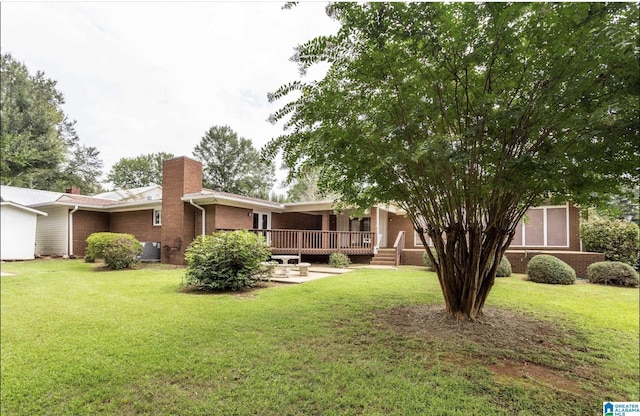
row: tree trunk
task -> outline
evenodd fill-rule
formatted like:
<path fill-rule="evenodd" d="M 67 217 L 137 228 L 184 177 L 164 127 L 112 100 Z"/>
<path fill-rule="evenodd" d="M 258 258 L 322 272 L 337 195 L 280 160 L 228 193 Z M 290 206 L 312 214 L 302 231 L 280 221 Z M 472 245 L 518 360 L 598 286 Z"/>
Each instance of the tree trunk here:
<path fill-rule="evenodd" d="M 431 254 L 431 250 L 427 250 L 438 276 L 445 301 L 447 313 L 458 320 L 469 320 L 474 321 L 482 315 L 485 302 L 494 284 L 496 271 L 502 257 L 512 237 L 507 231 L 500 231 L 494 228 L 484 229 L 481 225 L 464 227 L 459 223 L 439 234 L 430 229 L 427 233 L 434 243 L 434 249 L 437 259 Z M 425 247 L 428 247 L 424 230 L 419 229 L 418 234 Z"/>

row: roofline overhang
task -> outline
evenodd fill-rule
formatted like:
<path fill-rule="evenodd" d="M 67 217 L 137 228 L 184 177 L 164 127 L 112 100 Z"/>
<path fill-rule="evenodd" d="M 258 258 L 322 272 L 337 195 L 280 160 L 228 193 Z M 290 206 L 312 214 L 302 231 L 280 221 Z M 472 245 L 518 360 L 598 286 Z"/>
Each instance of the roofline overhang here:
<path fill-rule="evenodd" d="M 48 213 L 44 212 L 19 204 L 9 201 L 2 201 L 4 202 L 0 202 L 0 206 L 10 206 L 39 215 L 44 216 L 48 216 Z"/>
<path fill-rule="evenodd" d="M 181 201 L 189 203 L 192 201 L 196 202 L 200 205 L 211 205 L 216 204 L 241 208 L 258 209 L 265 209 L 271 212 L 283 212 L 285 208 L 284 205 L 267 201 L 262 202 L 259 200 L 251 200 L 243 198 L 239 198 L 228 195 L 213 194 L 191 195 L 182 196 Z"/>
<path fill-rule="evenodd" d="M 82 203 L 70 201 L 58 201 L 31 205 L 31 207 L 59 206 L 74 207 L 78 207 L 83 210 L 107 212 L 121 212 L 154 209 L 161 209 L 162 205 L 162 200 L 152 200 L 150 201 L 139 201 L 105 205 L 107 206 Z"/>

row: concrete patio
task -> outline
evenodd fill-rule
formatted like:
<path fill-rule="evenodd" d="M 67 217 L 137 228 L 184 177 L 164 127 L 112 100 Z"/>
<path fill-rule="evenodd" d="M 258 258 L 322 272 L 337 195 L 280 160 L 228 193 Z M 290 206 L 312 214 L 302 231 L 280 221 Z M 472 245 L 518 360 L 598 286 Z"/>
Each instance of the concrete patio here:
<path fill-rule="evenodd" d="M 273 282 L 284 283 L 301 283 L 342 274 L 353 271 L 360 268 L 371 268 L 380 269 L 397 270 L 397 268 L 389 266 L 361 265 L 356 264 L 351 266 L 350 268 L 336 268 L 325 265 L 310 265 L 307 276 L 300 276 L 298 269 L 297 271 L 293 264 L 288 277 L 280 273 L 277 269 L 269 280 Z"/>

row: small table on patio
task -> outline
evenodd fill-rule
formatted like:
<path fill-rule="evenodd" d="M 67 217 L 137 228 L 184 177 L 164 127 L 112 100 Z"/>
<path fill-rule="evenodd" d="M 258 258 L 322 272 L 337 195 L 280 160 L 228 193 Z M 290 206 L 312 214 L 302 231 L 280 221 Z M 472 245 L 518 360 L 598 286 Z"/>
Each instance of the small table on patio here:
<path fill-rule="evenodd" d="M 300 257 L 297 255 L 271 255 L 272 259 L 276 260 L 280 260 L 282 261 L 283 273 L 288 277 L 289 275 L 291 263 L 290 265 L 289 263 L 290 260 L 298 260 L 299 262 Z"/>

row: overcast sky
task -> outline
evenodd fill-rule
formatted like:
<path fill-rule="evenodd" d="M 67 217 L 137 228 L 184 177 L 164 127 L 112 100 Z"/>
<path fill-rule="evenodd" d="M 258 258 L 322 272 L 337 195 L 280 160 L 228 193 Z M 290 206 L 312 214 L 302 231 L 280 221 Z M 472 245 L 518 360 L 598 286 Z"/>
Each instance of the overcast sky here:
<path fill-rule="evenodd" d="M 316 36 L 336 33 L 338 25 L 323 13 L 327 2 L 304 2 L 290 10 L 282 10 L 283 2 L 177 2 L 23 3 L 1 2 L 1 51 L 25 63 L 31 73 L 41 70 L 57 82 L 65 97 L 64 113 L 77 121 L 76 127 L 82 143 L 99 148 L 106 174 L 120 158 L 161 151 L 189 156 L 208 128 L 214 125 L 228 125 L 241 136 L 252 140 L 257 149 L 282 132 L 281 125 L 274 126 L 266 121 L 269 115 L 285 102 L 269 104 L 266 97 L 281 85 L 299 78 L 297 65 L 289 60 L 296 46 Z M 319 77 L 324 69 L 319 68 L 306 77 Z"/>

